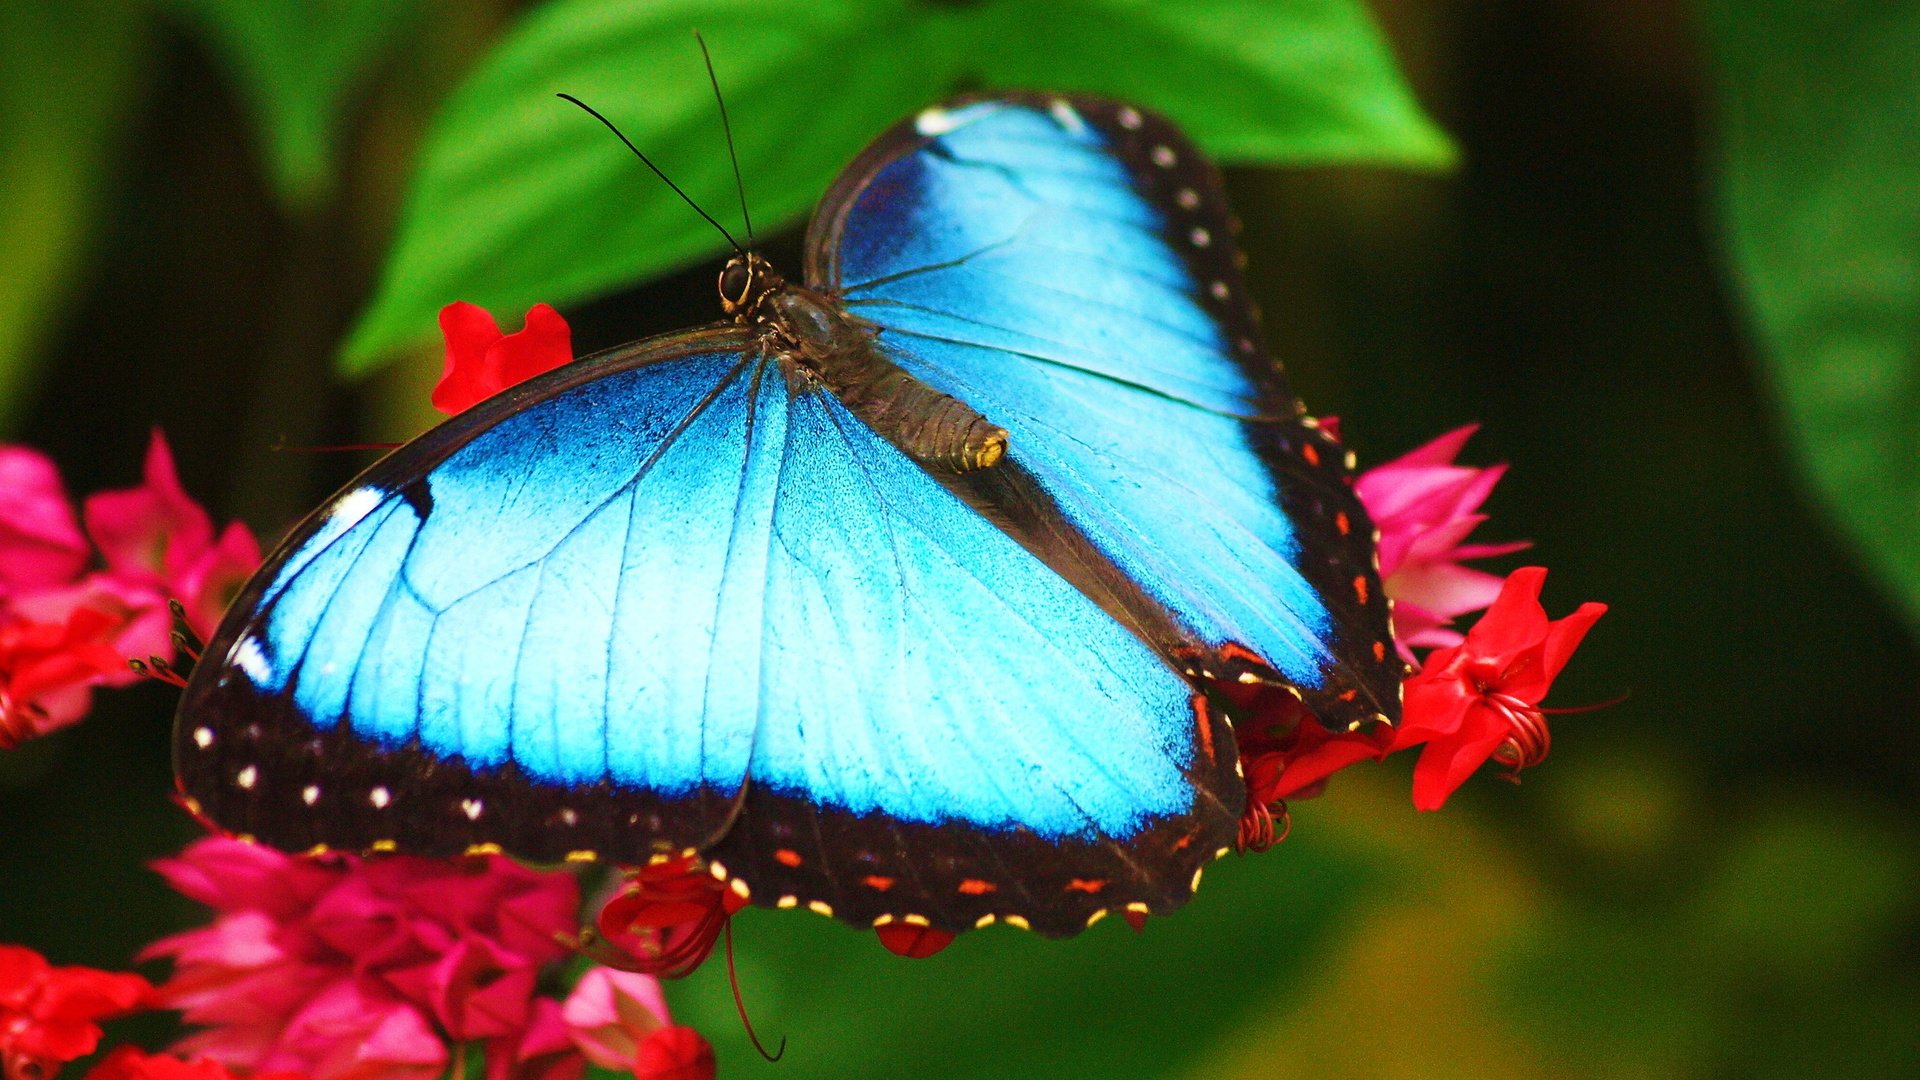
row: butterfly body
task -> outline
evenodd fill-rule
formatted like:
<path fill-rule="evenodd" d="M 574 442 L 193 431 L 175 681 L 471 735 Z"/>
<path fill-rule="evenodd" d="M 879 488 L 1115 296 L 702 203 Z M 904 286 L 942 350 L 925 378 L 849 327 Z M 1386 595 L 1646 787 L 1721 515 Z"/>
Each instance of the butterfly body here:
<path fill-rule="evenodd" d="M 183 792 L 224 828 L 291 850 L 505 851 L 536 860 L 601 858 L 632 865 L 692 851 L 754 903 L 819 910 L 862 926 L 903 920 L 955 931 L 1000 920 L 1063 936 L 1116 909 L 1163 913 L 1186 902 L 1204 865 L 1231 846 L 1244 797 L 1231 726 L 1212 693 L 1222 680 L 1291 686 L 1332 727 L 1390 717 L 1399 683 L 1366 519 L 1348 486 L 1344 450 L 1304 418 L 1258 347 L 1216 178 L 1169 124 L 1100 99 L 1015 95 L 932 108 L 883 136 L 822 201 L 803 286 L 745 254 L 721 272 L 722 323 L 592 356 L 497 395 L 383 459 L 293 532 L 234 603 L 183 696 L 175 756 Z"/>
<path fill-rule="evenodd" d="M 956 472 L 988 467 L 1004 455 L 1007 433 L 956 398 L 932 389 L 887 359 L 873 344 L 878 328 L 849 314 L 843 306 L 817 291 L 789 282 L 758 254 L 741 253 L 728 262 L 719 279 L 722 308 L 740 324 L 755 331 L 761 349 L 780 357 L 794 379 L 810 372 L 833 390 L 860 418 L 924 465 Z"/>

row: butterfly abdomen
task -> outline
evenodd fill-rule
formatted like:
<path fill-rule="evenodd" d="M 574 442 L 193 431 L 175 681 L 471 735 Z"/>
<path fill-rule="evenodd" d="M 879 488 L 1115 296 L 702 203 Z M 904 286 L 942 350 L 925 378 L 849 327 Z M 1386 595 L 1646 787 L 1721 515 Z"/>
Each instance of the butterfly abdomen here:
<path fill-rule="evenodd" d="M 754 261 L 752 278 L 765 290 L 742 306 L 746 322 L 760 326 L 767 342 L 787 360 L 817 377 L 859 418 L 922 465 L 957 473 L 990 467 L 1000 460 L 1007 447 L 1007 432 L 961 401 L 926 385 L 887 358 L 875 347 L 876 327 L 852 317 L 828 296 L 784 281 L 762 262 Z"/>
<path fill-rule="evenodd" d="M 966 472 L 989 467 L 1000 461 L 1007 448 L 1007 432 L 958 399 L 927 386 L 868 346 L 857 352 L 841 354 L 819 368 L 822 379 L 859 418 L 920 463 L 954 472 Z"/>

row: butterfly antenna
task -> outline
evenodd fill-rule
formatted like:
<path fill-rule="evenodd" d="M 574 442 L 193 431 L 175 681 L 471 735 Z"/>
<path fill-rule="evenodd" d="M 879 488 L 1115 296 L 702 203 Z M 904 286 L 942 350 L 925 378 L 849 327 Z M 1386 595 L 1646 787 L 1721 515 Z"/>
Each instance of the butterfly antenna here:
<path fill-rule="evenodd" d="M 707 44 L 697 28 L 692 32 L 700 47 L 719 110 L 734 175 L 749 248 L 755 245 L 754 233 L 744 189 L 744 184 L 731 131 L 728 113 L 720 90 Z"/>
<path fill-rule="evenodd" d="M 608 128 L 637 157 L 705 220 L 719 231 L 736 252 L 745 254 L 745 250 L 726 229 L 702 208 L 676 184 L 606 117 L 579 99 L 567 93 L 558 93 L 556 96 L 580 108 Z"/>

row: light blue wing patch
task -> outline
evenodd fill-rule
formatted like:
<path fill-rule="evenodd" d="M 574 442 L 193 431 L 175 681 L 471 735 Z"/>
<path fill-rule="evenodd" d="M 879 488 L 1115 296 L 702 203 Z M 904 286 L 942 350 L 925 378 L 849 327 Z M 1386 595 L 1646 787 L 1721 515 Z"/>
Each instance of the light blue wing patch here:
<path fill-rule="evenodd" d="M 1200 641 L 1217 649 L 1233 641 L 1256 651 L 1296 685 L 1316 688 L 1333 662 L 1330 612 L 1298 566 L 1301 551 L 1271 471 L 1254 447 L 1250 419 L 1264 407 L 1185 263 L 1168 244 L 1165 215 L 1141 195 L 1100 131 L 1067 115 L 1011 102 L 985 102 L 923 118 L 922 132 L 937 137 L 881 168 L 845 215 L 838 265 L 850 309 L 886 329 L 881 339 L 898 364 L 935 387 L 958 397 L 1009 431 L 1009 456 L 1037 479 L 1071 525 Z"/>

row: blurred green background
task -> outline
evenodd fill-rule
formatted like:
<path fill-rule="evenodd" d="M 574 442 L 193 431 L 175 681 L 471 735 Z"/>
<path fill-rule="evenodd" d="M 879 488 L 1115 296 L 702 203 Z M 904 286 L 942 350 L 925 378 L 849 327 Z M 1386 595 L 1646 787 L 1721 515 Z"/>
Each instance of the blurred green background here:
<path fill-rule="evenodd" d="M 1532 538 L 1556 615 L 1589 598 L 1614 605 L 1554 693 L 1562 705 L 1633 693 L 1624 706 L 1558 719 L 1554 759 L 1515 788 L 1479 777 L 1440 814 L 1415 815 L 1404 761 L 1341 776 L 1274 852 L 1220 864 L 1190 908 L 1135 935 L 1116 919 L 1067 944 L 985 930 L 927 961 L 898 961 L 864 935 L 807 915 L 749 910 L 737 922 L 740 975 L 759 1030 L 792 1040 L 784 1062 L 763 1066 L 744 1044 L 718 964 L 669 989 L 673 1007 L 719 1046 L 723 1076 L 1688 1077 L 1920 1075 L 1920 949 L 1914 897 L 1920 748 L 1920 145 L 1920 12 L 1915 5 L 1474 0 L 1016 4 L 504 3 L 7 2 L 0 26 L 0 434 L 53 453 L 77 494 L 134 482 L 150 425 L 169 432 L 189 489 L 271 537 L 366 461 L 272 448 L 411 436 L 431 420 L 432 310 L 457 297 L 489 303 L 512 326 L 530 301 L 552 299 L 572 319 L 580 352 L 715 317 L 712 239 L 614 144 L 548 96 L 567 89 L 603 105 L 724 218 L 729 180 L 688 27 L 707 30 L 733 113 L 769 252 L 796 267 L 798 218 L 844 159 L 885 122 L 959 85 L 1102 86 L 1170 111 L 1224 157 L 1271 336 L 1303 396 L 1373 464 L 1468 420 L 1486 423 L 1468 456 L 1515 466 L 1492 502 L 1491 539 Z M 28 942 L 60 962 L 120 966 L 147 941 L 199 918 L 142 866 L 193 832 L 165 803 L 170 694 L 148 686 L 103 695 L 90 722 L 0 757 L 0 940 Z M 621 11 L 621 39 L 596 43 L 591 15 Z M 490 217 L 489 199 L 539 210 Z"/>

